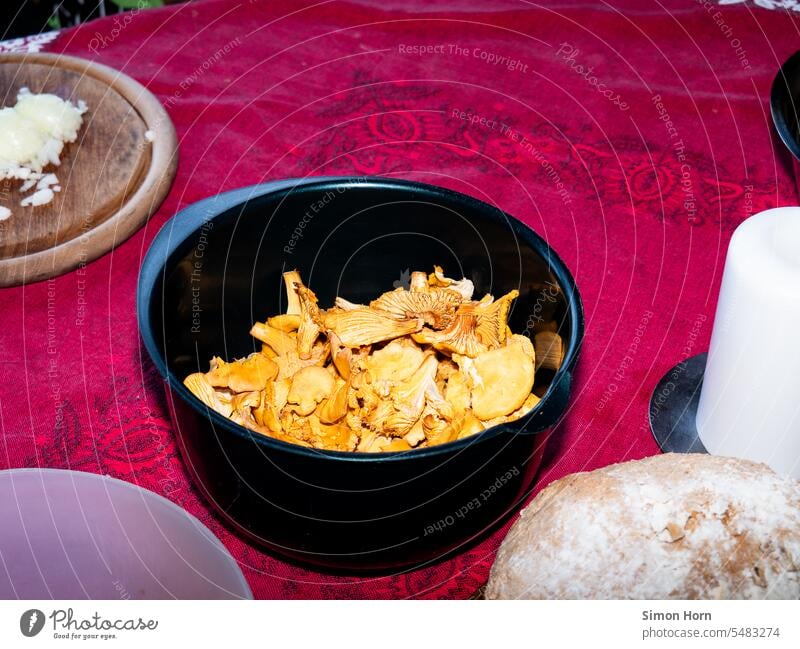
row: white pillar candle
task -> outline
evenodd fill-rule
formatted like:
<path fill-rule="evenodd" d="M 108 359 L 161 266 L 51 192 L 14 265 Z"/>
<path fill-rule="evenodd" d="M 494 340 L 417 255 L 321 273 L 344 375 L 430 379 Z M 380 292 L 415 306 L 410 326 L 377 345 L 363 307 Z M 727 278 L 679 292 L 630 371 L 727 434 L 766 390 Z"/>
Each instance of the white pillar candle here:
<path fill-rule="evenodd" d="M 750 459 L 766 463 L 779 473 L 800 479 L 800 207 L 784 207 L 761 212 L 744 221 L 734 232 L 728 250 L 696 421 L 699 436 L 709 453 Z"/>

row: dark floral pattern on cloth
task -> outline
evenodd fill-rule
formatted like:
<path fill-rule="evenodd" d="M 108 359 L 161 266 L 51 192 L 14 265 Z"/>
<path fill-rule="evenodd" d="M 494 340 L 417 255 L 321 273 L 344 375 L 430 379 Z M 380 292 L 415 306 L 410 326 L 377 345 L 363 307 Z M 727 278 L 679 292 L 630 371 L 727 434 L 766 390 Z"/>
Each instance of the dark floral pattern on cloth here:
<path fill-rule="evenodd" d="M 573 143 L 564 139 L 569 126 L 543 120 L 521 124 L 519 119 L 500 113 L 494 119 L 502 128 L 475 127 L 451 114 L 445 97 L 439 98 L 436 90 L 416 88 L 412 82 L 381 84 L 381 95 L 366 71 L 359 70 L 354 73 L 353 90 L 334 98 L 333 104 L 316 111 L 320 118 L 337 119 L 337 126 L 325 132 L 295 164 L 314 173 L 394 174 L 415 169 L 415 158 L 423 155 L 443 168 L 465 162 L 484 173 L 504 173 L 515 177 L 536 169 L 554 169 L 559 181 L 590 201 L 598 201 L 646 218 L 694 227 L 710 225 L 730 233 L 742 221 L 741 204 L 746 197 L 750 214 L 774 205 L 774 192 L 762 169 L 754 165 L 744 174 L 732 172 L 725 163 L 687 149 L 679 156 L 666 144 L 621 137 L 611 142 L 591 140 L 593 132 Z M 538 191 L 555 193 L 555 185 L 540 173 Z M 438 109 L 412 109 L 414 98 L 426 97 L 429 105 L 440 105 Z M 521 145 L 505 134 L 510 129 L 525 137 Z M 479 116 L 479 109 L 466 106 L 461 111 Z M 362 111 L 360 119 L 349 119 L 355 110 Z"/>
<path fill-rule="evenodd" d="M 102 472 L 149 489 L 185 507 L 197 502 L 200 497 L 193 487 L 180 456 L 175 436 L 166 407 L 162 380 L 152 363 L 143 356 L 141 372 L 138 376 L 122 375 L 115 377 L 112 390 L 96 399 L 93 406 L 97 419 L 95 425 L 98 462 Z M 205 522 L 211 513 L 202 508 L 197 508 L 191 511 Z"/>
<path fill-rule="evenodd" d="M 333 96 L 330 103 L 316 111 L 317 118 L 335 120 L 335 128 L 330 128 L 314 144 L 313 151 L 296 162 L 304 168 L 319 169 L 322 174 L 327 166 L 334 166 L 340 171 L 348 169 L 357 174 L 388 174 L 415 169 L 415 159 L 440 155 L 443 163 L 461 160 L 476 161 L 482 171 L 496 171 L 494 160 L 506 166 L 513 173 L 519 171 L 524 160 L 510 142 L 501 137 L 491 137 L 492 131 L 470 128 L 466 122 L 449 117 L 452 106 L 442 94 L 430 85 L 411 81 L 385 82 L 373 77 L 365 70 L 356 70 L 353 74 L 351 89 Z M 425 109 L 416 108 L 420 99 L 425 99 Z M 419 152 L 419 144 L 427 149 Z"/>
<path fill-rule="evenodd" d="M 675 224 L 686 224 L 693 227 L 711 225 L 731 233 L 742 220 L 741 207 L 746 196 L 751 214 L 774 205 L 774 191 L 762 172 L 751 168 L 746 176 L 737 178 L 722 162 L 712 160 L 693 152 L 687 152 L 683 161 L 676 158 L 672 151 L 649 142 L 642 144 L 640 140 L 615 139 L 613 152 L 598 144 L 576 144 L 573 149 L 578 160 L 597 181 L 603 200 L 621 208 Z M 576 185 L 588 189 L 587 182 Z M 791 188 L 787 183 L 786 190 L 791 192 Z"/>
<path fill-rule="evenodd" d="M 485 556 L 480 560 L 481 553 L 467 553 L 464 557 L 464 561 L 456 563 L 438 563 L 422 573 L 412 572 L 402 575 L 395 584 L 396 597 L 403 597 L 403 593 L 414 593 L 418 596 L 440 599 L 449 599 L 460 598 L 465 596 L 470 597 L 479 590 L 488 578 L 488 572 L 491 565 L 490 557 Z"/>
<path fill-rule="evenodd" d="M 333 126 L 322 133 L 315 141 L 311 153 L 302 158 L 299 164 L 305 169 L 312 169 L 314 173 L 324 173 L 325 166 L 335 166 L 340 173 L 351 173 L 355 175 L 370 175 L 398 173 L 412 170 L 415 153 L 408 157 L 394 155 L 394 150 L 401 148 L 404 144 L 424 142 L 428 140 L 428 127 L 436 123 L 435 117 L 427 111 L 417 111 L 414 107 L 418 100 L 429 98 L 432 94 L 431 89 L 407 82 L 387 82 L 378 80 L 363 70 L 356 70 L 353 76 L 351 89 L 334 95 L 316 112 L 319 118 L 335 121 Z M 349 119 L 356 115 L 358 119 Z"/>
<path fill-rule="evenodd" d="M 161 382 L 154 368 L 145 373 L 146 380 L 143 384 L 132 377 L 118 375 L 114 383 L 114 389 L 104 394 L 96 396 L 92 404 L 93 418 L 87 434 L 76 409 L 70 401 L 64 401 L 58 409 L 51 436 L 42 438 L 35 454 L 26 460 L 26 465 L 89 471 L 105 474 L 134 483 L 175 499 L 175 491 L 189 482 L 179 455 L 173 430 L 157 398 Z"/>
<path fill-rule="evenodd" d="M 51 436 L 42 440 L 35 453 L 25 460 L 24 466 L 82 470 L 96 472 L 98 465 L 96 458 L 92 451 L 92 445 L 86 442 L 81 419 L 72 403 L 68 400 L 64 400 L 59 406 Z"/>

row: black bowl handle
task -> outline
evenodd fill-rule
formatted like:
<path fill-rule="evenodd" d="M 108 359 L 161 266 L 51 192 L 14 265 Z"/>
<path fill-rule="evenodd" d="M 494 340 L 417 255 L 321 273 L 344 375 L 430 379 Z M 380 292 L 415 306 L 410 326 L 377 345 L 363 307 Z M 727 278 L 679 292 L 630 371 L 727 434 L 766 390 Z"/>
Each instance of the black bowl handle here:
<path fill-rule="evenodd" d="M 549 389 L 538 408 L 535 408 L 529 419 L 523 426 L 521 433 L 537 433 L 553 427 L 565 413 L 568 403 L 572 380 L 571 371 L 567 370 L 559 375 Z"/>

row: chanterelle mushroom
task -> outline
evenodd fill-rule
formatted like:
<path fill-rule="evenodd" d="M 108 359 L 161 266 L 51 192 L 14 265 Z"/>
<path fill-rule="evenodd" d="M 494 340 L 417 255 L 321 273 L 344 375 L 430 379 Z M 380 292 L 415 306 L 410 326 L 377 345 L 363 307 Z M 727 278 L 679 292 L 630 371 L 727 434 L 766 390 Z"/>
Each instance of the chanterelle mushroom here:
<path fill-rule="evenodd" d="M 424 351 L 411 341 L 404 339 L 398 339 L 390 342 L 384 347 L 373 352 L 366 360 L 366 367 L 369 372 L 372 384 L 389 381 L 396 383 L 409 377 L 420 367 L 425 357 Z"/>
<path fill-rule="evenodd" d="M 505 346 L 479 354 L 472 362 L 469 374 L 472 381 L 471 398 L 473 412 L 481 421 L 509 414 L 522 406 L 531 392 L 534 382 L 534 361 L 525 351 L 522 344 L 515 341 Z M 465 361 L 460 357 L 453 357 L 460 365 Z"/>
<path fill-rule="evenodd" d="M 268 384 L 261 394 L 261 400 L 258 406 L 253 411 L 253 416 L 258 424 L 265 427 L 270 431 L 275 432 L 281 432 L 282 428 L 280 422 L 280 412 L 286 404 L 291 383 L 291 379 L 282 379 Z"/>
<path fill-rule="evenodd" d="M 284 314 L 268 318 L 267 324 L 272 327 L 283 332 L 295 332 L 299 327 L 301 322 L 301 318 L 299 314 Z"/>
<path fill-rule="evenodd" d="M 297 336 L 295 332 L 289 333 L 282 331 L 264 323 L 256 322 L 252 327 L 250 331 L 250 335 L 269 346 L 274 351 L 276 355 L 283 355 L 290 351 L 297 352 Z"/>
<path fill-rule="evenodd" d="M 474 285 L 472 281 L 466 278 L 460 280 L 456 280 L 445 277 L 443 269 L 439 266 L 434 266 L 434 272 L 429 275 L 428 282 L 431 287 L 441 287 L 448 288 L 459 293 L 464 301 L 471 301 L 474 291 Z"/>
<path fill-rule="evenodd" d="M 418 369 L 411 375 L 404 380 L 395 385 L 388 400 L 383 402 L 381 407 L 377 408 L 370 420 L 373 426 L 396 436 L 402 436 L 408 432 L 423 412 L 428 394 L 436 391 L 435 379 L 438 362 L 434 355 L 429 355 Z"/>
<path fill-rule="evenodd" d="M 422 292 L 428 292 L 429 290 L 428 278 L 426 273 L 421 271 L 415 271 L 411 273 L 410 278 L 409 290 L 413 292 L 419 291 Z"/>
<path fill-rule="evenodd" d="M 505 345 L 507 334 L 506 322 L 511 303 L 518 296 L 518 291 L 514 290 L 497 300 L 462 303 L 458 308 L 449 325 L 441 331 L 425 329 L 411 336 L 419 343 L 430 344 L 436 349 L 448 353 L 476 357 L 479 353 Z"/>
<path fill-rule="evenodd" d="M 267 320 L 267 325 L 284 332 L 289 332 L 296 331 L 300 325 L 301 319 L 301 313 L 300 300 L 297 288 L 302 282 L 299 272 L 297 270 L 294 270 L 283 273 L 283 278 L 287 296 L 287 307 L 284 314 L 271 317 Z"/>
<path fill-rule="evenodd" d="M 384 312 L 366 308 L 357 308 L 350 310 L 331 310 L 323 313 L 322 322 L 325 329 L 331 331 L 337 335 L 343 345 L 353 348 L 393 339 L 418 331 L 422 328 L 423 323 L 420 318 L 413 318 L 403 319 Z"/>
<path fill-rule="evenodd" d="M 231 403 L 230 392 L 226 395 L 215 389 L 209 382 L 204 373 L 195 373 L 188 376 L 184 379 L 184 385 L 199 399 L 207 406 L 218 412 L 224 416 L 229 417 L 233 410 Z"/>
<path fill-rule="evenodd" d="M 335 389 L 331 395 L 321 402 L 317 411 L 320 421 L 325 424 L 332 424 L 342 419 L 347 413 L 348 399 L 350 387 L 349 381 L 345 381 L 340 379 Z"/>
<path fill-rule="evenodd" d="M 513 290 L 500 298 L 488 304 L 479 304 L 476 309 L 477 321 L 476 333 L 481 341 L 489 350 L 505 344 L 508 331 L 507 322 L 508 315 L 512 302 L 519 296 L 519 291 Z"/>
<path fill-rule="evenodd" d="M 261 353 L 254 353 L 244 359 L 228 363 L 218 358 L 213 358 L 211 364 L 212 368 L 207 374 L 208 382 L 215 387 L 228 388 L 234 392 L 261 390 L 267 383 L 275 378 L 278 372 L 278 367 L 276 363 Z"/>
<path fill-rule="evenodd" d="M 300 304 L 300 320 L 297 332 L 297 343 L 298 353 L 301 359 L 307 359 L 311 356 L 311 351 L 315 343 L 320 332 L 321 315 L 317 303 L 316 295 L 309 289 L 301 284 L 296 286 Z"/>
<path fill-rule="evenodd" d="M 330 347 L 329 343 L 319 341 L 314 345 L 308 358 L 304 359 L 300 359 L 299 352 L 295 349 L 290 349 L 283 354 L 276 356 L 274 360 L 277 364 L 279 369 L 277 377 L 279 379 L 290 378 L 298 371 L 304 367 L 315 365 L 319 366 L 323 366 L 328 358 Z"/>
<path fill-rule="evenodd" d="M 385 311 L 401 318 L 421 318 L 426 324 L 435 329 L 442 329 L 450 323 L 463 299 L 460 293 L 448 289 L 438 288 L 432 289 L 426 292 L 420 291 L 408 291 L 402 288 L 397 289 L 383 294 L 377 299 L 370 303 L 370 308 Z"/>
<path fill-rule="evenodd" d="M 287 296 L 287 308 L 285 312 L 286 315 L 300 315 L 301 311 L 299 298 L 297 290 L 298 286 L 302 285 L 301 276 L 297 270 L 294 270 L 283 273 L 283 278 Z"/>
<path fill-rule="evenodd" d="M 419 271 L 411 272 L 409 288 L 386 292 L 367 304 L 357 304 L 337 296 L 334 307 L 321 309 L 312 290 L 304 285 L 297 270 L 284 273 L 287 301 L 286 312 L 254 324 L 250 333 L 263 343 L 261 351 L 231 363 L 214 357 L 207 373 L 196 373 L 185 378 L 186 387 L 206 405 L 252 431 L 306 447 L 365 452 L 404 451 L 445 443 L 481 432 L 485 428 L 525 416 L 539 401 L 532 391 L 537 356 L 547 356 L 538 365 L 556 368 L 558 347 L 542 343 L 556 340 L 555 327 L 537 328 L 535 346 L 528 337 L 513 334 L 507 323 L 510 307 L 518 292 L 512 291 L 496 300 L 490 294 L 473 301 L 474 286 L 469 279 L 449 279 L 438 265 L 431 274 Z"/>
<path fill-rule="evenodd" d="M 295 406 L 293 409 L 296 414 L 303 416 L 308 415 L 316 409 L 318 403 L 331 395 L 335 386 L 335 379 L 331 373 L 323 367 L 309 366 L 301 369 L 293 376 L 286 403 Z"/>

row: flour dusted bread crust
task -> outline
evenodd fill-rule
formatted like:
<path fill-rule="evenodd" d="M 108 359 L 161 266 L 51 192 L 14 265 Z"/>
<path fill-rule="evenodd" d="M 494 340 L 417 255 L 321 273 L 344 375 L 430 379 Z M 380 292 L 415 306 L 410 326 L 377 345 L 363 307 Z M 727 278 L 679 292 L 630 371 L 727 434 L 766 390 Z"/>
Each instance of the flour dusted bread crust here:
<path fill-rule="evenodd" d="M 711 456 L 667 454 L 564 477 L 545 488 L 523 512 L 500 547 L 486 590 L 487 599 L 529 598 L 536 599 L 563 599 L 765 598 L 800 599 L 800 482 L 780 477 L 764 465 L 737 459 Z"/>

